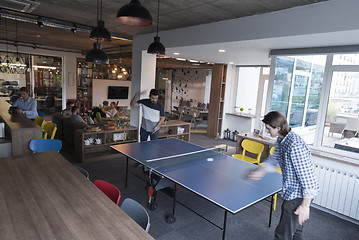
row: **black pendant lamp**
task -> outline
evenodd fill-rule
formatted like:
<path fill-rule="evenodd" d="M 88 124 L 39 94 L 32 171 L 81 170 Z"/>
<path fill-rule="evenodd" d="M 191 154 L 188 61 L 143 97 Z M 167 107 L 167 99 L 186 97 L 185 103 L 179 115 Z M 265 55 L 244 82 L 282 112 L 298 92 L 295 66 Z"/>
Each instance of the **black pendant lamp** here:
<path fill-rule="evenodd" d="M 159 25 L 159 19 L 160 4 L 160 0 L 158 0 L 158 5 L 157 22 L 157 32 L 155 37 L 154 38 L 154 42 L 151 43 L 148 48 L 147 53 L 161 55 L 165 55 L 165 49 L 164 45 L 160 42 L 160 37 L 158 37 Z"/>
<path fill-rule="evenodd" d="M 121 7 L 118 12 L 116 17 L 117 21 L 121 23 L 126 25 L 137 26 L 148 26 L 152 25 L 153 22 L 152 17 L 150 13 L 146 8 L 142 6 L 139 0 L 131 0 L 131 2 Z"/>
<path fill-rule="evenodd" d="M 111 41 L 111 36 L 108 30 L 105 28 L 105 24 L 103 20 L 102 19 L 102 0 L 101 0 L 100 13 L 99 15 L 99 0 L 97 0 L 97 26 L 94 28 L 92 30 L 90 34 L 90 39 L 96 41 L 101 41 L 99 42 L 106 41 Z M 100 14 L 100 18 L 99 20 L 99 16 Z"/>
<path fill-rule="evenodd" d="M 93 44 L 93 49 L 89 52 L 87 54 L 85 58 L 85 61 L 88 62 L 102 64 L 109 64 L 109 60 L 106 54 L 101 49 L 101 44 L 97 42 Z"/>

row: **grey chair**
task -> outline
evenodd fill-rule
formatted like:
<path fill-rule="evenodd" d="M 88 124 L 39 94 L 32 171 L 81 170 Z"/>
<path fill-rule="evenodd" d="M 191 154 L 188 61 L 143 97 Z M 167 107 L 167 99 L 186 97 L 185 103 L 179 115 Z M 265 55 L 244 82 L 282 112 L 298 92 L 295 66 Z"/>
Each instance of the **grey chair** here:
<path fill-rule="evenodd" d="M 130 198 L 126 198 L 123 202 L 121 206 L 121 209 L 128 215 L 139 225 L 147 232 L 149 231 L 150 225 L 150 219 L 148 214 L 145 208 L 140 204 L 134 200 Z"/>
<path fill-rule="evenodd" d="M 76 169 L 89 180 L 89 175 L 88 171 L 80 167 L 76 166 L 75 167 Z"/>

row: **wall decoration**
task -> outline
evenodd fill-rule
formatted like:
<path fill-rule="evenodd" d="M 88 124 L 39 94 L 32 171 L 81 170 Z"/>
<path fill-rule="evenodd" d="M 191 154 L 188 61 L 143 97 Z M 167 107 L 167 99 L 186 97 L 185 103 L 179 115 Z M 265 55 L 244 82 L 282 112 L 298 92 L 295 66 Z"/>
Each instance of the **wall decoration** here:
<path fill-rule="evenodd" d="M 173 70 L 172 91 L 172 106 L 179 106 L 182 101 L 189 102 L 186 104 L 193 106 L 197 108 L 198 102 L 204 103 L 205 86 L 205 82 L 208 70 L 206 69 L 202 69 L 198 70 L 194 69 L 181 69 L 181 71 Z"/>

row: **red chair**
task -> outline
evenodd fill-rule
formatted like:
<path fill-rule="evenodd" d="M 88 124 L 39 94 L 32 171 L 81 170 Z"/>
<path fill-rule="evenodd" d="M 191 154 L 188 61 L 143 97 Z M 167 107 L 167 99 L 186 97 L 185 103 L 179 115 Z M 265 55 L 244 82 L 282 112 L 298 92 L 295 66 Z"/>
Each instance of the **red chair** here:
<path fill-rule="evenodd" d="M 101 180 L 97 180 L 93 183 L 106 195 L 117 205 L 119 204 L 121 197 L 121 193 L 119 189 L 115 186 L 105 181 Z"/>

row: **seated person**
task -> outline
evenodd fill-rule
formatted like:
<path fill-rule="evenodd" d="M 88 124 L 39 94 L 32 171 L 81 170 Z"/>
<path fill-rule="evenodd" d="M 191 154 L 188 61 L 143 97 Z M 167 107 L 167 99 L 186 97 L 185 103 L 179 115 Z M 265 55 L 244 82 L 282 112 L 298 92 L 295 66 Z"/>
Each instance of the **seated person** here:
<path fill-rule="evenodd" d="M 105 100 L 104 102 L 103 100 L 103 107 L 108 107 L 109 106 L 109 102 Z"/>
<path fill-rule="evenodd" d="M 75 121 L 82 122 L 88 124 L 94 124 L 94 122 L 92 118 L 88 116 L 81 117 L 79 114 L 80 110 L 78 106 L 73 106 L 72 109 L 72 114 L 70 118 Z"/>
<path fill-rule="evenodd" d="M 115 116 L 117 112 L 116 107 L 115 109 L 116 104 L 115 102 L 111 102 L 110 107 L 110 109 L 108 110 L 102 109 L 102 113 L 103 112 L 107 115 L 105 116 L 111 118 Z"/>
<path fill-rule="evenodd" d="M 65 117 L 70 117 L 72 114 L 72 108 L 74 105 L 75 104 L 71 101 L 69 101 L 66 103 L 66 107 L 62 112 L 62 116 Z"/>
<path fill-rule="evenodd" d="M 20 95 L 20 98 L 16 100 L 14 104 L 13 103 L 13 107 L 17 107 L 18 109 L 14 110 L 18 113 L 23 114 L 30 119 L 34 120 L 38 115 L 37 108 L 37 101 L 29 96 L 29 90 L 25 87 L 21 87 L 19 91 Z"/>

